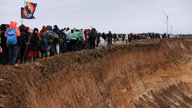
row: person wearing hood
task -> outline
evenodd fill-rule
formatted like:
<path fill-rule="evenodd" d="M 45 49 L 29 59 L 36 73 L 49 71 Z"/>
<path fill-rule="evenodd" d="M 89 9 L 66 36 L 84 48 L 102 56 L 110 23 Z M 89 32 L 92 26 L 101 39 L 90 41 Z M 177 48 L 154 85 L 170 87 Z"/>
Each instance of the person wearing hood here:
<path fill-rule="evenodd" d="M 48 45 L 46 36 L 45 35 L 46 30 L 46 26 L 42 26 L 42 28 L 39 33 L 40 45 L 39 47 L 41 56 L 39 57 L 42 58 L 47 57 L 47 53 L 46 53 Z"/>
<path fill-rule="evenodd" d="M 67 50 L 67 35 L 65 33 L 67 29 L 65 28 L 61 30 L 61 35 L 62 43 L 60 45 L 60 51 L 61 53 L 65 53 Z"/>
<path fill-rule="evenodd" d="M 28 26 L 22 25 L 18 28 L 20 28 L 21 35 L 20 38 L 21 42 L 20 43 L 20 63 L 25 62 L 26 62 L 27 58 L 27 54 L 24 53 L 27 53 L 26 49 L 27 51 L 26 47 L 27 49 L 27 43 L 30 35 L 29 28 Z"/>
<path fill-rule="evenodd" d="M 38 48 L 38 56 L 36 57 L 41 58 L 43 58 L 44 54 L 43 56 L 42 46 L 43 42 L 42 44 L 42 38 L 41 38 L 44 33 L 46 29 L 46 26 L 43 25 L 41 30 L 39 31 L 38 36 L 39 40 L 40 40 Z"/>
<path fill-rule="evenodd" d="M 57 34 L 59 41 L 60 41 L 62 42 L 56 43 L 56 53 L 59 54 L 60 52 L 60 44 L 59 43 L 63 42 L 60 40 L 62 40 L 61 37 L 61 33 L 59 27 L 56 25 L 54 25 L 53 31 Z"/>
<path fill-rule="evenodd" d="M 39 33 L 38 36 L 41 40 L 41 35 L 43 35 L 44 34 L 46 30 L 46 26 L 42 26 L 42 28 Z"/>
<path fill-rule="evenodd" d="M 78 35 L 77 33 L 78 36 L 77 41 L 78 39 L 77 50 L 82 50 L 83 48 L 83 43 L 85 39 L 85 35 L 83 31 L 83 29 L 77 31 Z"/>
<path fill-rule="evenodd" d="M 108 42 L 108 46 L 111 46 L 112 44 L 112 36 L 113 38 L 111 31 L 109 31 L 108 35 L 107 33 Z M 123 34 L 124 39 L 125 39 L 125 35 Z M 124 44 L 124 41 L 123 42 Z"/>
<path fill-rule="evenodd" d="M 9 63 L 10 65 L 14 65 L 15 64 L 19 53 L 20 41 L 20 32 L 18 28 L 17 27 L 17 22 L 11 21 L 10 24 L 9 28 L 5 33 L 5 37 L 7 37 L 7 31 L 10 29 L 15 29 L 16 36 L 17 40 L 17 43 L 12 45 L 9 45 L 7 44 L 9 55 L 8 53 L 9 59 Z"/>
<path fill-rule="evenodd" d="M 95 49 L 95 42 L 97 33 L 95 32 L 97 32 L 95 28 L 92 28 L 91 32 L 88 34 L 89 38 L 89 41 L 90 49 Z"/>
<path fill-rule="evenodd" d="M 46 36 L 48 43 L 48 49 L 47 47 L 48 53 L 47 51 L 48 54 L 46 55 L 52 56 L 59 53 L 59 48 L 57 47 L 59 43 L 59 38 L 57 34 L 53 31 L 52 26 L 48 25 L 46 31 L 44 35 Z"/>
<path fill-rule="evenodd" d="M 35 61 L 36 59 L 38 50 L 39 40 L 38 33 L 38 29 L 36 28 L 35 27 L 31 36 L 30 43 L 30 50 L 29 55 L 31 62 L 32 60 Z"/>
<path fill-rule="evenodd" d="M 85 38 L 83 44 L 83 49 L 86 49 L 87 50 L 89 46 L 88 43 L 88 36 L 89 32 L 88 29 L 84 29 L 84 34 Z"/>
<path fill-rule="evenodd" d="M 78 42 L 77 38 L 78 40 L 78 32 L 73 30 L 72 28 L 71 33 L 67 38 L 69 41 L 68 45 L 69 47 L 69 51 L 77 51 L 77 46 Z"/>

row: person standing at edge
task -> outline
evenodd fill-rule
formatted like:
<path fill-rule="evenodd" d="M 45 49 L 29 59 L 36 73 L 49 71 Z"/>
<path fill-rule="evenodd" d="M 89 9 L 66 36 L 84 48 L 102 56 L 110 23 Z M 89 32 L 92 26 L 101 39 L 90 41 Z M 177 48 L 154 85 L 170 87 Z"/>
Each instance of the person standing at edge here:
<path fill-rule="evenodd" d="M 17 22 L 12 21 L 11 20 L 9 29 L 5 32 L 6 42 L 8 49 L 9 63 L 10 65 L 14 65 L 16 62 L 17 56 L 18 58 L 20 40 L 20 32 L 18 28 L 17 27 Z M 9 40 L 9 35 L 11 36 L 12 34 L 13 38 L 12 39 L 12 36 L 10 40 L 13 41 L 11 40 L 15 41 L 12 45 L 12 42 L 8 42 Z M 14 35 L 15 36 L 16 34 L 16 41 L 15 39 Z M 11 29 L 11 33 L 9 32 Z"/>
<path fill-rule="evenodd" d="M 108 46 L 111 46 L 112 44 L 112 34 L 110 30 L 108 34 L 107 33 L 108 41 Z"/>
<path fill-rule="evenodd" d="M 6 44 L 6 40 L 5 33 L 7 29 L 8 28 L 6 24 L 2 24 L 0 27 L 0 31 L 1 45 L 3 51 L 0 57 L 0 64 L 7 65 L 8 63 L 8 49 Z"/>
<path fill-rule="evenodd" d="M 96 29 L 94 28 L 92 28 L 91 32 L 88 34 L 89 36 L 90 49 L 95 49 L 95 45 L 96 35 Z"/>
<path fill-rule="evenodd" d="M 35 61 L 37 56 L 38 50 L 39 41 L 38 32 L 39 30 L 36 28 L 35 27 L 31 36 L 30 43 L 30 52 L 29 53 L 30 61 Z"/>

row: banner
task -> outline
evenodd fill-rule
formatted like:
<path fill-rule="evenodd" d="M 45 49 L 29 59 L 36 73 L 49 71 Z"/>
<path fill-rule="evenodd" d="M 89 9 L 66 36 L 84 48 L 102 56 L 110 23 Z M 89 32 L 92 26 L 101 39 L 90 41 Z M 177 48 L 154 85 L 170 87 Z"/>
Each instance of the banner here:
<path fill-rule="evenodd" d="M 21 7 L 21 18 L 26 19 L 35 19 L 35 17 L 33 16 L 36 9 L 37 3 L 27 2 L 26 3 L 25 7 Z"/>

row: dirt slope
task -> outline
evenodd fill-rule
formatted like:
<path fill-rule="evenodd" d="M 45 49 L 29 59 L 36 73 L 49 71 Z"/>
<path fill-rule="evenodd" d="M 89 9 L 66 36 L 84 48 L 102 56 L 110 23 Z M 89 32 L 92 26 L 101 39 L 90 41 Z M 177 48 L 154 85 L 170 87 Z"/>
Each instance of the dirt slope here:
<path fill-rule="evenodd" d="M 59 55 L 35 62 L 14 67 L 8 66 L 4 67 L 0 67 L 0 108 L 165 108 L 169 107 L 174 108 L 188 108 L 192 107 L 192 39 L 186 39 L 151 40 L 139 41 L 132 45 L 128 45 L 114 46 L 108 49 L 104 48 L 96 50 L 76 52 Z"/>

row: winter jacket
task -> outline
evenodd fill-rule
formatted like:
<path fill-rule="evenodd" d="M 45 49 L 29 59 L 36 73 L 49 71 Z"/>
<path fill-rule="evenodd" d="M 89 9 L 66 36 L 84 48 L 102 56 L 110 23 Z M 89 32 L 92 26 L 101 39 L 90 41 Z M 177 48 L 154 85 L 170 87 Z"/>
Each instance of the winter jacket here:
<path fill-rule="evenodd" d="M 68 40 L 77 40 L 78 38 L 78 32 L 73 32 L 75 33 L 72 33 L 69 35 Z"/>
<path fill-rule="evenodd" d="M 23 25 L 24 26 L 20 26 L 20 33 L 21 31 L 20 40 L 21 41 L 20 44 L 23 49 L 24 48 L 27 46 L 28 39 L 30 35 L 30 33 L 29 32 L 25 30 L 25 26 Z"/>
<path fill-rule="evenodd" d="M 67 42 L 67 37 L 65 33 L 63 32 L 61 32 L 61 38 L 63 42 Z"/>
<path fill-rule="evenodd" d="M 95 41 L 96 37 L 96 33 L 92 31 L 89 33 L 89 41 Z"/>
<path fill-rule="evenodd" d="M 58 36 L 55 32 L 51 31 L 48 31 L 43 34 L 46 36 L 46 37 L 48 41 L 48 45 L 51 45 L 60 43 Z"/>
<path fill-rule="evenodd" d="M 2 24 L 0 28 L 1 28 L 1 34 L 0 32 L 1 42 L 1 46 L 3 49 L 7 48 L 6 41 L 6 37 L 4 36 L 6 31 L 6 24 Z"/>
<path fill-rule="evenodd" d="M 43 25 L 42 28 L 39 33 L 38 36 L 40 39 L 42 34 L 43 35 L 46 29 L 45 25 L 44 27 Z"/>
<path fill-rule="evenodd" d="M 14 28 L 16 32 L 17 39 L 17 43 L 16 46 L 17 44 L 20 48 L 20 34 L 21 36 L 19 29 L 17 27 L 17 23 L 13 21 L 10 22 L 10 27 L 8 28 Z M 6 38 L 7 31 L 5 32 L 5 36 Z"/>
<path fill-rule="evenodd" d="M 42 33 L 41 38 L 41 42 L 40 40 L 41 46 L 41 50 L 43 51 L 47 50 L 48 46 L 48 41 L 44 33 L 43 35 Z"/>
<path fill-rule="evenodd" d="M 53 31 L 52 26 L 48 25 L 47 27 L 47 31 L 44 33 L 48 41 L 48 45 L 54 45 L 60 43 L 59 36 Z"/>
<path fill-rule="evenodd" d="M 78 41 L 83 42 L 85 38 L 85 35 L 83 31 L 81 29 L 78 33 Z"/>
<path fill-rule="evenodd" d="M 30 40 L 30 50 L 38 50 L 39 40 L 38 35 L 34 33 L 33 32 Z"/>
<path fill-rule="evenodd" d="M 84 31 L 85 37 L 84 42 L 88 42 L 88 30 L 86 28 Z"/>
<path fill-rule="evenodd" d="M 14 28 L 16 31 L 16 36 L 19 37 L 20 36 L 20 32 L 18 28 L 17 27 L 17 23 L 13 21 L 10 22 L 10 27 L 8 28 Z M 6 34 L 5 32 L 5 36 L 6 38 Z M 6 30 L 6 32 L 7 32 L 7 31 Z"/>
<path fill-rule="evenodd" d="M 109 33 L 107 35 L 108 38 L 112 39 L 112 35 L 113 34 Z"/>
<path fill-rule="evenodd" d="M 58 28 L 54 28 L 53 30 L 58 36 L 58 38 L 61 38 L 61 34 L 59 29 Z"/>

